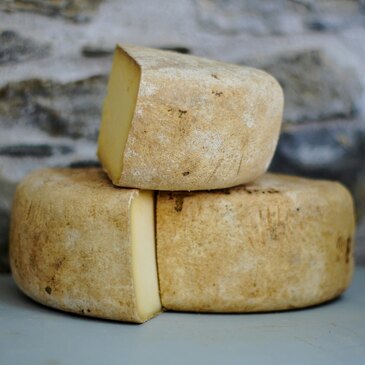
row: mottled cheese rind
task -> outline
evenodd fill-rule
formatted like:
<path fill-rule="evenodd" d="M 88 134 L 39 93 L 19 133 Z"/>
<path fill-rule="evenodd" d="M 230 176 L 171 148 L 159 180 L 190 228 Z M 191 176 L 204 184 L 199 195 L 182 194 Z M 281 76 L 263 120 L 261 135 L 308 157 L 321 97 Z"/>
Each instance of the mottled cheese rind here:
<path fill-rule="evenodd" d="M 252 183 L 221 191 L 199 192 L 160 192 L 157 201 L 157 252 L 162 306 L 169 310 L 208 312 L 248 312 L 281 310 L 311 306 L 339 296 L 349 285 L 353 269 L 354 209 L 352 199 L 348 191 L 338 183 L 267 174 Z"/>
<path fill-rule="evenodd" d="M 140 194 L 149 194 L 135 189 L 121 189 L 113 187 L 101 169 L 44 169 L 32 173 L 21 182 L 16 190 L 11 219 L 10 246 L 10 258 L 12 273 L 16 282 L 23 292 L 40 303 L 59 309 L 84 315 L 116 320 L 141 323 L 155 315 L 161 310 L 155 261 L 155 241 L 152 233 L 142 245 L 153 245 L 149 249 L 152 253 L 152 266 L 147 274 L 152 276 L 149 280 L 150 292 L 139 294 L 134 269 L 134 246 L 139 243 L 134 242 L 132 237 L 133 221 L 138 215 L 133 218 L 131 213 L 134 202 L 138 199 Z M 153 194 L 150 195 L 151 205 L 151 225 L 153 230 Z M 143 295 L 149 296 L 146 309 Z M 150 228 L 137 225 L 141 230 Z M 138 280 L 143 280 L 143 274 Z"/>
<path fill-rule="evenodd" d="M 277 144 L 281 124 L 283 105 L 283 94 L 280 86 L 275 79 L 263 71 L 247 67 L 239 66 L 171 52 L 132 46 L 119 46 L 116 51 L 113 68 L 104 105 L 98 151 L 98 155 L 104 168 L 115 185 L 156 190 L 198 190 L 224 188 L 233 186 L 251 181 L 264 173 L 268 168 Z M 120 66 L 138 64 L 141 73 L 134 78 L 141 78 L 135 105 L 129 104 L 128 109 L 134 111 L 132 120 L 123 117 L 122 112 L 113 112 L 116 102 L 122 103 L 126 85 L 121 77 L 117 77 L 117 62 Z M 118 158 L 122 157 L 122 167 L 112 167 L 111 160 L 115 161 L 112 150 L 117 150 Z M 119 123 L 129 125 L 122 130 L 116 127 Z M 114 142 L 119 139 L 118 148 L 114 148 Z M 117 86 L 116 77 L 119 81 L 121 87 Z M 133 62 L 124 61 L 129 57 Z M 128 129 L 127 140 L 124 133 Z"/>

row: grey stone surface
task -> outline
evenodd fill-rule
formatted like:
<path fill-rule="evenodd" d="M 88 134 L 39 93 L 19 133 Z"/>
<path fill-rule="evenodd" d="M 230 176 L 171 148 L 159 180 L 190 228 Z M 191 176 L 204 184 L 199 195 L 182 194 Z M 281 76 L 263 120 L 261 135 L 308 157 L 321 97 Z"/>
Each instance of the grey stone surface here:
<path fill-rule="evenodd" d="M 285 0 L 263 1 L 247 0 L 249 1 L 229 0 L 196 0 L 197 14 L 201 28 L 219 33 L 234 34 L 245 32 L 255 35 L 276 34 L 281 34 L 291 32 L 299 32 L 303 31 L 303 22 L 300 11 L 307 9 L 301 4 Z"/>
<path fill-rule="evenodd" d="M 8 240 L 8 230 L 10 218 L 8 209 L 2 208 L 0 206 L 0 273 L 5 272 L 9 270 L 8 259 L 7 257 L 8 253 L 8 248 L 7 244 Z"/>
<path fill-rule="evenodd" d="M 98 6 L 101 0 L 2 0 L 0 4 L 0 9 L 7 12 L 20 11 L 33 12 L 49 16 L 60 16 L 78 22 L 88 21 L 91 12 Z"/>
<path fill-rule="evenodd" d="M 357 112 L 357 106 L 363 92 L 362 86 L 357 77 L 354 69 L 342 67 L 334 61 L 321 50 L 316 49 L 280 55 L 261 64 L 260 66 L 278 79 L 284 90 L 285 98 L 285 109 L 284 116 L 285 122 L 296 123 L 302 123 L 307 121 L 326 120 L 337 118 L 352 118 Z"/>
<path fill-rule="evenodd" d="M 339 179 L 351 189 L 355 197 L 359 219 L 359 236 L 365 237 L 365 178 L 363 157 L 365 112 L 365 4 L 363 0 L 276 0 L 272 1 L 236 0 L 138 0 L 130 1 L 108 0 L 4 0 L 0 2 L 0 162 L 0 261 L 0 270 L 5 268 L 9 213 L 13 194 L 18 181 L 31 170 L 46 166 L 93 166 L 98 164 L 96 157 L 96 139 L 107 76 L 111 66 L 113 50 L 117 42 L 142 45 L 188 53 L 228 62 L 264 67 L 278 78 L 284 88 L 286 100 L 283 134 L 272 167 L 278 170 L 313 177 Z M 357 251 L 357 260 L 365 265 L 365 244 L 359 244 Z"/>
<path fill-rule="evenodd" d="M 35 145 L 27 144 L 21 144 L 17 145 L 13 145 L 5 146 L 0 147 L 0 156 L 17 157 L 34 157 L 38 158 L 49 157 L 55 154 L 61 153 L 62 154 L 68 154 L 73 152 L 73 147 L 69 145 L 55 145 L 39 144 Z"/>
<path fill-rule="evenodd" d="M 357 242 L 355 253 L 356 255 L 357 263 L 365 265 L 365 244 L 362 243 L 365 242 L 365 183 L 365 170 L 363 167 L 362 173 L 359 175 L 358 180 L 354 194 L 355 194 L 356 200 L 361 207 L 358 209 L 362 209 L 362 214 L 359 218 L 357 230 L 357 238 L 356 242 Z"/>
<path fill-rule="evenodd" d="M 269 170 L 295 175 L 324 179 L 338 180 L 348 187 L 352 191 L 356 202 L 358 219 L 361 219 L 365 213 L 365 122 L 359 121 L 338 120 L 336 121 L 331 121 L 301 124 L 302 125 L 289 125 L 284 128 L 281 134 L 278 147 Z"/>
<path fill-rule="evenodd" d="M 334 0 L 330 1 L 326 0 L 294 0 L 295 2 L 303 4 L 308 9 L 308 14 L 305 21 L 306 26 L 310 29 L 318 31 L 338 31 L 348 27 L 352 27 L 357 24 L 363 24 L 364 20 L 364 5 L 362 0 Z"/>
<path fill-rule="evenodd" d="M 365 244 L 361 244 L 364 242 L 365 238 L 365 217 L 363 217 L 363 218 L 358 224 L 356 241 L 357 243 L 355 249 L 356 262 L 359 264 L 364 265 L 365 261 Z"/>
<path fill-rule="evenodd" d="M 95 58 L 110 56 L 112 56 L 114 52 L 115 47 L 109 46 L 109 47 L 101 43 L 102 44 L 88 44 L 82 47 L 81 52 L 84 57 Z"/>
<path fill-rule="evenodd" d="M 0 32 L 0 65 L 16 63 L 17 62 L 23 62 L 32 59 L 36 59 L 44 57 L 49 53 L 49 46 L 44 44 L 40 44 L 34 40 L 24 37 L 23 37 L 16 32 L 9 30 L 8 31 L 4 30 L 5 31 Z"/>
<path fill-rule="evenodd" d="M 105 45 L 101 43 L 97 43 L 95 44 L 90 44 L 83 46 L 81 50 L 82 54 L 84 57 L 95 58 L 112 56 L 114 52 L 115 48 L 115 47 Z M 177 46 L 171 45 L 164 45 L 166 46 L 155 47 L 164 50 L 172 51 L 184 54 L 190 54 L 191 52 L 192 51 L 188 48 L 183 46 L 175 45 Z"/>
<path fill-rule="evenodd" d="M 73 138 L 85 138 L 96 140 L 100 119 L 102 101 L 106 91 L 107 76 L 96 76 L 85 80 L 63 84 L 45 80 L 29 80 L 9 84 L 0 89 L 0 124 L 5 127 L 9 128 L 11 127 L 38 128 L 52 136 L 65 136 Z"/>
<path fill-rule="evenodd" d="M 289 172 L 289 170 L 295 168 L 303 174 L 310 175 L 316 174 L 316 176 L 322 178 L 326 176 L 331 177 L 338 177 L 342 174 L 350 180 L 365 167 L 364 163 L 365 153 L 365 123 L 361 121 L 336 120 L 334 121 L 308 123 L 296 126 L 286 125 L 282 131 L 279 144 L 272 165 L 274 167 L 281 167 L 285 172 Z"/>
<path fill-rule="evenodd" d="M 195 0 L 197 11 L 198 20 L 203 29 L 219 33 L 234 34 L 245 32 L 255 35 L 263 36 L 269 34 L 276 34 L 283 35 L 303 32 L 307 29 L 317 31 L 337 31 L 357 25 L 362 25 L 365 21 L 363 1 L 354 0 L 285 0 L 263 1 L 248 0 L 244 1 L 236 0 Z"/>

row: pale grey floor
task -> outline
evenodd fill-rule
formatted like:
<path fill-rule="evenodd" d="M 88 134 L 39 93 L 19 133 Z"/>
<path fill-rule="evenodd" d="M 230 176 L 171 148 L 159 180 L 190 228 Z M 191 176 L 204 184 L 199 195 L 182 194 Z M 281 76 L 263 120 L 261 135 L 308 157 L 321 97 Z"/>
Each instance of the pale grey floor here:
<path fill-rule="evenodd" d="M 342 298 L 328 304 L 309 309 L 282 313 L 239 315 L 227 315 L 172 313 L 165 313 L 143 325 L 135 325 L 83 318 L 49 309 L 32 302 L 20 293 L 8 275 L 0 276 L 0 365 L 37 365 L 150 364 L 188 365 L 193 364 L 268 364 L 273 365 L 300 364 L 344 364 L 348 365 L 365 364 L 365 268 L 357 268 L 352 286 Z"/>

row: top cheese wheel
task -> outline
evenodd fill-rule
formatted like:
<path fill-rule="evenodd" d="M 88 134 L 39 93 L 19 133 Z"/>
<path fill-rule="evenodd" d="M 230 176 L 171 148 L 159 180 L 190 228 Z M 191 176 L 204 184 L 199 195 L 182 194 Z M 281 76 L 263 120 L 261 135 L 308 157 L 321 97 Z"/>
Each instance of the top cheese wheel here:
<path fill-rule="evenodd" d="M 229 64 L 171 52 L 131 46 L 117 46 L 103 109 L 103 114 L 99 138 L 98 156 L 105 170 L 115 185 L 156 190 L 196 190 L 225 188 L 248 182 L 263 174 L 267 170 L 277 144 L 283 109 L 283 94 L 280 86 L 274 78 L 261 70 Z"/>

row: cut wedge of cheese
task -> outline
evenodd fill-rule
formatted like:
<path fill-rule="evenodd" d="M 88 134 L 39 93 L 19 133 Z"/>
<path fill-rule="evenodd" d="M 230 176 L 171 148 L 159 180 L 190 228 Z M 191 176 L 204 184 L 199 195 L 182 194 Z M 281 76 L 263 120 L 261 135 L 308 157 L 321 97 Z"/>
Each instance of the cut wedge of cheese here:
<path fill-rule="evenodd" d="M 38 302 L 56 308 L 85 315 L 117 320 L 141 323 L 161 312 L 155 254 L 154 199 L 153 192 L 133 189 L 118 189 L 113 187 L 100 169 L 45 169 L 34 172 L 24 179 L 17 188 L 12 212 L 10 242 L 10 256 L 12 272 L 16 282 L 23 292 Z"/>
<path fill-rule="evenodd" d="M 171 52 L 131 46 L 118 46 L 116 49 L 105 102 L 99 138 L 98 155 L 103 167 L 115 185 L 156 190 L 198 190 L 230 187 L 250 181 L 266 172 L 276 147 L 282 118 L 283 96 L 281 88 L 275 79 L 263 71 Z"/>
<path fill-rule="evenodd" d="M 186 193 L 182 192 L 159 192 L 157 200 L 157 253 L 162 306 L 169 310 L 209 312 L 249 312 L 282 310 L 310 306 L 335 298 L 345 290 L 350 281 L 353 268 L 354 210 L 352 199 L 348 191 L 338 183 L 305 179 L 271 174 L 266 174 L 253 183 L 219 191 Z"/>

